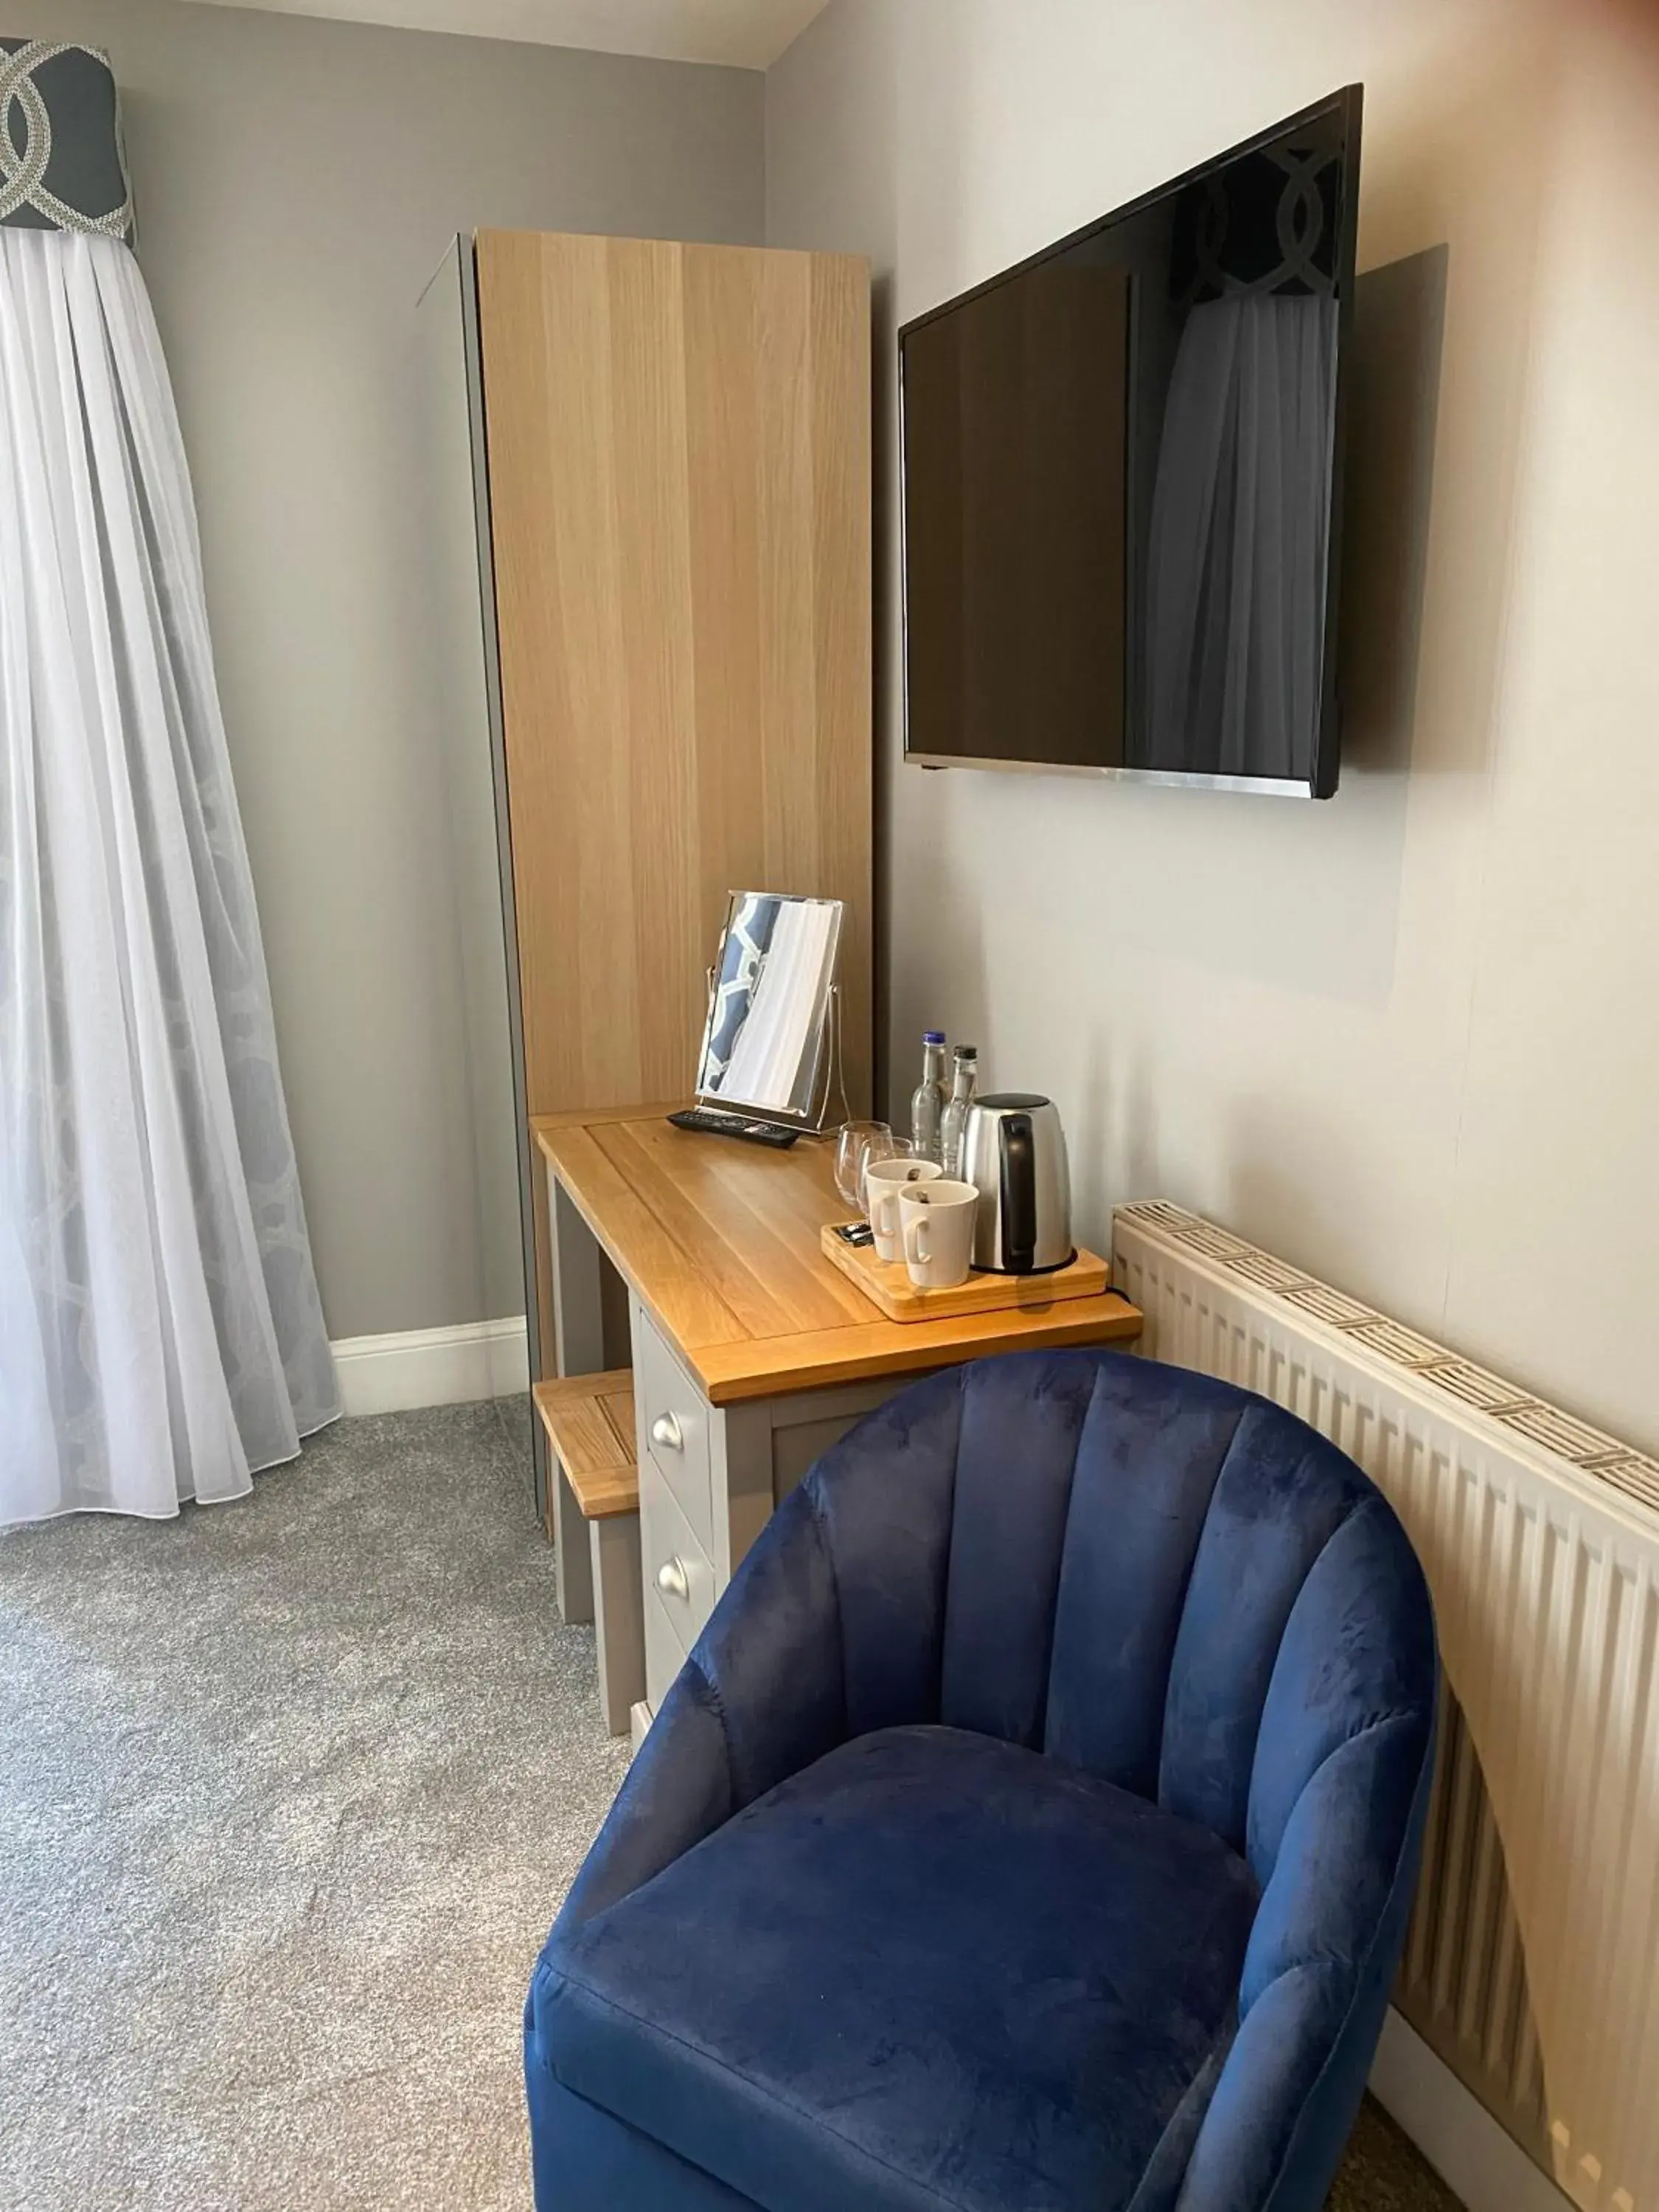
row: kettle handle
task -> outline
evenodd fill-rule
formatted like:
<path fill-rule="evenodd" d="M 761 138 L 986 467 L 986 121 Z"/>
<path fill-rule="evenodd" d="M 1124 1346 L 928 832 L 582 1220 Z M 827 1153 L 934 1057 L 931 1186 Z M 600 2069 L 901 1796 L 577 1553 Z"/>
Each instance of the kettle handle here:
<path fill-rule="evenodd" d="M 1000 1212 L 1004 1268 L 1012 1273 L 1030 1273 L 1034 1267 L 1036 1236 L 1035 1153 L 1030 1118 L 1023 1113 L 1006 1115 L 1000 1127 Z"/>

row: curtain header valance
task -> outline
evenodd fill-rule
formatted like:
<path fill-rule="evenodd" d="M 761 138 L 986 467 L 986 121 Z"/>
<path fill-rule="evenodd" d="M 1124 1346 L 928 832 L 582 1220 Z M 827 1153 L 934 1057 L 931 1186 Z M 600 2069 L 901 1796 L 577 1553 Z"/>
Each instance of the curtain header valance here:
<path fill-rule="evenodd" d="M 121 134 L 119 101 L 107 56 L 76 44 L 0 38 L 0 226 L 76 230 L 133 240 L 133 210 Z"/>

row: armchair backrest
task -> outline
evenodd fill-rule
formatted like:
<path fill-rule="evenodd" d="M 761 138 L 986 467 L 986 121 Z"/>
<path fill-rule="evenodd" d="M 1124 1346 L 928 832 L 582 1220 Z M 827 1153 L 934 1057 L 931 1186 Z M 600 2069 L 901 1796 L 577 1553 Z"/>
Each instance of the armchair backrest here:
<path fill-rule="evenodd" d="M 1071 1352 L 1007 1357 L 942 1374 L 890 1401 L 822 1459 L 805 1483 L 837 1597 L 847 1732 L 930 1719 L 996 1735 L 1082 1766 L 1212 1830 L 1269 1881 L 1291 1812 L 1315 1770 L 1350 1735 L 1388 1716 L 1408 1717 L 1419 1755 L 1431 1729 L 1437 1674 L 1431 1610 L 1419 1564 L 1389 1506 L 1355 1463 L 1300 1420 L 1249 1393 L 1190 1371 L 1110 1352 Z"/>

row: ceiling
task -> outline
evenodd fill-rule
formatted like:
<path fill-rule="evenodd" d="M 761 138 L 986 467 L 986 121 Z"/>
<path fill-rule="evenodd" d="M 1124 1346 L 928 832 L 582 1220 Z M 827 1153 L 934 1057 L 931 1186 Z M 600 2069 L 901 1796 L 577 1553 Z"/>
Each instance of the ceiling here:
<path fill-rule="evenodd" d="M 362 22 L 763 70 L 775 59 L 826 3 L 826 0 L 204 0 L 204 5 L 246 6 Z"/>

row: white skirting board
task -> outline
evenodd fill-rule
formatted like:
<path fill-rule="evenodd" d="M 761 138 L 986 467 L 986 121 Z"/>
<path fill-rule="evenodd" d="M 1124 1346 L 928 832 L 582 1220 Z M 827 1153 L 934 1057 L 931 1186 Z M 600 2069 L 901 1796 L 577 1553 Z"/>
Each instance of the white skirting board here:
<path fill-rule="evenodd" d="M 345 1416 L 372 1414 L 517 1395 L 529 1388 L 526 1322 L 520 1316 L 469 1324 L 336 1341 L 332 1346 Z"/>
<path fill-rule="evenodd" d="M 1389 2008 L 1369 2084 L 1373 2094 L 1470 2212 L 1572 2212 L 1571 2202 L 1536 2165 L 1393 2007 Z"/>

